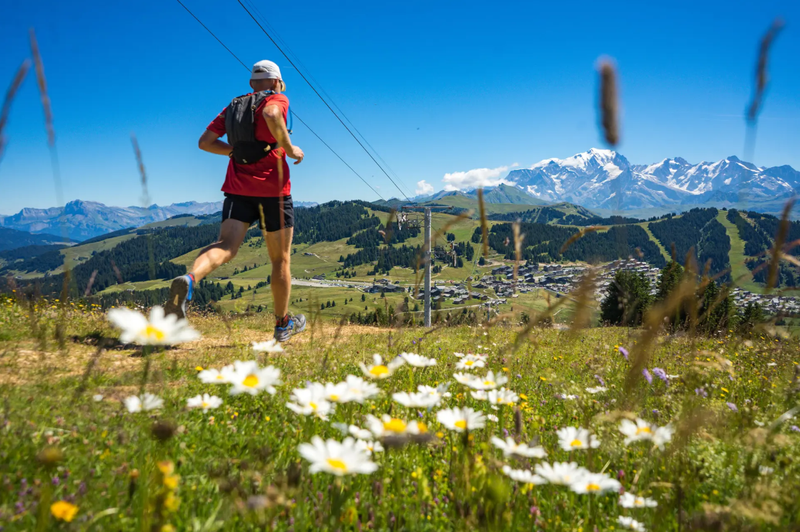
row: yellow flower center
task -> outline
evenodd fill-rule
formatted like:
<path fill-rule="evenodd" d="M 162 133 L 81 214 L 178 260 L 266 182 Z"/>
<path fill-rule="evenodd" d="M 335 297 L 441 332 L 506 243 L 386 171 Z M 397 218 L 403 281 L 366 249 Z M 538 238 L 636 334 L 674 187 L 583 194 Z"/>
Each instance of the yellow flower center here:
<path fill-rule="evenodd" d="M 589 483 L 586 488 L 587 492 L 599 491 L 600 490 L 600 486 L 596 484 L 592 483 Z"/>
<path fill-rule="evenodd" d="M 638 498 L 634 500 L 634 505 L 637 506 L 644 506 L 644 500 L 640 498 Z"/>
<path fill-rule="evenodd" d="M 465 430 L 466 430 L 467 426 L 467 424 L 466 420 L 459 420 L 454 423 L 454 426 L 460 429 Z"/>
<path fill-rule="evenodd" d="M 330 396 L 330 399 L 335 402 L 339 400 L 339 396 L 335 394 L 334 394 Z"/>
<path fill-rule="evenodd" d="M 374 376 L 378 377 L 389 374 L 389 370 L 387 366 L 383 365 L 377 365 L 370 368 L 369 373 Z"/>
<path fill-rule="evenodd" d="M 243 385 L 247 387 L 254 387 L 258 385 L 259 381 L 258 377 L 254 374 L 249 374 L 242 382 Z"/>
<path fill-rule="evenodd" d="M 218 374 L 216 377 L 217 380 L 223 380 L 223 378 L 224 378 L 222 374 Z"/>
<path fill-rule="evenodd" d="M 316 403 L 312 402 L 309 402 L 309 406 L 315 411 L 316 411 L 318 407 Z"/>
<path fill-rule="evenodd" d="M 463 363 L 467 366 L 470 366 L 474 364 L 474 361 L 470 360 L 466 361 Z"/>
<path fill-rule="evenodd" d="M 159 341 L 164 340 L 165 336 L 164 332 L 149 324 L 143 331 L 143 336 L 149 339 L 154 339 Z"/>
<path fill-rule="evenodd" d="M 407 426 L 405 422 L 397 418 L 393 418 L 383 424 L 384 430 L 397 433 L 401 433 L 405 432 Z"/>
<path fill-rule="evenodd" d="M 342 472 L 347 472 L 347 467 L 345 463 L 341 460 L 333 458 L 328 458 L 327 461 L 328 465 L 334 469 L 338 470 Z"/>
<path fill-rule="evenodd" d="M 570 444 L 571 447 L 582 447 L 583 443 L 582 441 L 578 439 L 574 439 Z"/>
<path fill-rule="evenodd" d="M 206 407 L 210 406 L 208 402 L 204 401 L 203 401 L 201 405 L 202 408 L 208 408 Z"/>
<path fill-rule="evenodd" d="M 637 435 L 639 435 L 643 433 L 650 434 L 652 433 L 651 429 L 648 427 L 641 427 L 637 429 L 636 434 Z"/>
<path fill-rule="evenodd" d="M 496 383 L 493 381 L 487 380 L 482 383 L 486 386 L 494 386 Z"/>

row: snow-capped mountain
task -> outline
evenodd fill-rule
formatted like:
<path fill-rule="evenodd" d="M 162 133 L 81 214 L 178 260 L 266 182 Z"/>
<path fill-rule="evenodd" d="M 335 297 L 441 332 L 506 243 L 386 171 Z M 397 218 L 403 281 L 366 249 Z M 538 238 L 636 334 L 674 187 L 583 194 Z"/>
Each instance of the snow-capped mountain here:
<path fill-rule="evenodd" d="M 565 201 L 591 208 L 623 210 L 679 205 L 712 203 L 719 204 L 754 203 L 786 199 L 800 191 L 800 173 L 789 166 L 766 168 L 744 162 L 733 156 L 717 162 L 692 164 L 679 157 L 648 165 L 633 165 L 624 157 L 612 150 L 592 149 L 565 159 L 545 159 L 526 169 L 517 169 L 510 172 L 507 179 L 536 198 L 547 201 Z"/>

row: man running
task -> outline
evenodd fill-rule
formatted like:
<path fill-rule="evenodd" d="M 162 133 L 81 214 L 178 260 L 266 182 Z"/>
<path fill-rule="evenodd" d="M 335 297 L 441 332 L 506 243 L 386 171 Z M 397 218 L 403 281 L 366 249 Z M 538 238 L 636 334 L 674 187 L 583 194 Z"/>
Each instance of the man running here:
<path fill-rule="evenodd" d="M 293 235 L 293 208 L 289 167 L 286 161 L 287 156 L 295 160 L 294 165 L 303 161 L 304 152 L 292 144 L 286 125 L 289 103 L 288 98 L 282 94 L 286 89 L 278 66 L 274 62 L 264 60 L 254 64 L 251 75 L 250 85 L 254 92 L 235 99 L 211 123 L 199 139 L 199 148 L 208 152 L 230 157 L 222 190 L 225 196 L 220 235 L 217 241 L 201 251 L 188 274 L 174 279 L 171 285 L 169 300 L 165 306 L 166 313 L 185 318 L 186 304 L 192 297 L 193 286 L 217 268 L 234 258 L 250 226 L 260 219 L 259 205 L 263 209 L 268 253 L 272 264 L 271 285 L 276 319 L 274 338 L 281 342 L 304 330 L 306 323 L 304 315 L 289 316 L 288 305 L 291 287 L 290 252 Z M 219 139 L 227 134 L 228 143 Z"/>

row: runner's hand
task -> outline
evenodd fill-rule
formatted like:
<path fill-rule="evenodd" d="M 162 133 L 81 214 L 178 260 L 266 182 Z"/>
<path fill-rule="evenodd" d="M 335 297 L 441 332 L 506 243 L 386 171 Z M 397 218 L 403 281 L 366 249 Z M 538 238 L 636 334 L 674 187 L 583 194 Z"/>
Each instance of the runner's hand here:
<path fill-rule="evenodd" d="M 293 145 L 291 152 L 287 151 L 287 156 L 291 158 L 297 160 L 293 163 L 296 165 L 303 161 L 304 156 L 304 152 L 298 147 Z"/>

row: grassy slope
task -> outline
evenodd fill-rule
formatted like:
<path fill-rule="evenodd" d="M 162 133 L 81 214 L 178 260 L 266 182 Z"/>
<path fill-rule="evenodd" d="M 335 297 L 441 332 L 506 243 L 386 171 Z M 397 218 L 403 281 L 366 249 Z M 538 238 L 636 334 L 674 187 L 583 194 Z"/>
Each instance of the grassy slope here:
<path fill-rule="evenodd" d="M 760 293 L 764 290 L 761 285 L 753 281 L 751 273 L 745 264 L 744 241 L 740 238 L 738 228 L 726 218 L 727 211 L 718 211 L 717 220 L 724 226 L 731 241 L 731 249 L 729 256 L 731 267 L 731 276 L 740 287 L 755 293 Z"/>
<path fill-rule="evenodd" d="M 795 340 L 754 339 L 747 347 L 736 339 L 696 339 L 676 335 L 657 339 L 647 363 L 678 376 L 667 386 L 656 378 L 650 386 L 640 375 L 626 387 L 629 366 L 615 347 L 635 345 L 639 331 L 612 327 L 573 333 L 536 329 L 515 353 L 516 329 L 504 327 L 460 327 L 434 330 L 312 326 L 285 346 L 286 353 L 259 359 L 282 370 L 276 395 L 230 395 L 227 385 L 201 384 L 195 367 L 218 368 L 233 361 L 254 359 L 249 343 L 270 337 L 269 320 L 262 316 L 190 317 L 204 338 L 145 358 L 135 349 L 118 345 L 98 357 L 90 339 L 118 337 L 100 314 L 68 314 L 65 333 L 70 340 L 62 352 L 51 340 L 35 341 L 22 309 L 0 305 L 0 352 L 0 390 L 5 402 L 0 454 L 6 486 L 0 495 L 5 531 L 83 529 L 96 517 L 93 530 L 141 530 L 141 499 L 152 461 L 169 460 L 175 462 L 180 503 L 167 517 L 177 531 L 210 521 L 214 530 L 263 531 L 266 522 L 277 530 L 358 529 L 329 523 L 332 503 L 328 486 L 344 486 L 346 514 L 363 521 L 363 529 L 432 531 L 457 530 L 535 530 L 532 506 L 547 530 L 566 532 L 592 519 L 599 530 L 619 529 L 617 515 L 632 515 L 650 530 L 678 530 L 677 515 L 699 520 L 706 505 L 722 508 L 734 501 L 748 509 L 769 504 L 769 522 L 745 513 L 736 518 L 754 530 L 789 530 L 797 522 L 800 469 L 798 434 L 782 423 L 770 437 L 757 424 L 769 423 L 784 412 L 798 347 Z M 500 471 L 504 463 L 520 468 L 533 463 L 506 458 L 488 442 L 491 435 L 502 435 L 503 424 L 491 421 L 471 433 L 470 455 L 463 452 L 459 437 L 438 423 L 434 413 L 403 408 L 390 400 L 393 392 L 410 391 L 413 380 L 417 384 L 450 383 L 452 395 L 442 407 L 467 406 L 501 417 L 505 428 L 521 442 L 535 440 L 547 450 L 547 463 L 575 461 L 595 472 L 603 469 L 620 479 L 624 490 L 658 500 L 658 509 L 620 509 L 617 494 L 575 495 L 565 487 L 516 485 Z M 421 417 L 438 441 L 375 455 L 378 472 L 368 476 L 357 475 L 335 484 L 330 474 L 310 474 L 296 447 L 314 435 L 342 440 L 333 422 L 364 424 L 364 415 L 389 413 L 404 419 Z M 284 406 L 292 389 L 311 381 L 338 382 L 377 352 L 391 357 L 406 350 L 437 358 L 437 366 L 418 371 L 403 367 L 398 374 L 378 383 L 383 393 L 364 405 L 342 404 L 328 421 L 300 417 Z M 454 351 L 487 353 L 487 368 L 510 378 L 507 387 L 520 395 L 520 432 L 514 435 L 513 408 L 492 409 L 453 381 Z M 661 426 L 671 423 L 682 431 L 661 451 L 644 441 L 625 446 L 617 425 L 623 409 Z M 53 500 L 68 498 L 80 508 L 74 524 L 36 523 L 40 488 L 32 479 L 42 479 L 53 491 Z M 556 430 L 568 426 L 586 426 L 599 437 L 600 447 L 592 452 L 560 450 Z M 145 360 L 151 376 L 145 389 L 165 399 L 158 411 L 129 415 L 120 402 L 140 391 Z M 244 500 L 275 491 L 295 502 L 284 508 L 248 511 Z M 47 443 L 64 451 L 58 470 L 45 472 L 34 458 Z M 206 412 L 186 409 L 186 399 L 203 392 L 222 397 L 222 407 Z M 459 508 L 480 508 L 491 500 L 503 508 L 497 523 L 479 523 L 480 511 L 459 515 Z M 171 420 L 178 429 L 169 441 L 158 443 L 149 434 L 157 419 Z M 286 488 L 288 470 L 300 466 L 299 480 Z M 592 396 L 585 389 L 597 385 L 600 376 L 608 389 Z M 698 385 L 709 390 L 707 399 L 694 393 Z M 559 394 L 576 394 L 577 400 L 560 400 Z M 463 467 L 470 467 L 470 480 L 464 483 Z M 719 367 L 713 357 L 731 361 Z M 735 413 L 725 403 L 739 405 Z M 18 500 L 23 512 L 13 511 Z"/>
<path fill-rule="evenodd" d="M 671 259 L 671 255 L 657 238 L 652 233 L 649 228 L 649 222 L 645 222 L 638 225 L 644 229 L 651 241 L 656 244 L 665 260 L 669 262 Z"/>

